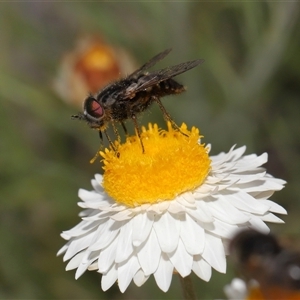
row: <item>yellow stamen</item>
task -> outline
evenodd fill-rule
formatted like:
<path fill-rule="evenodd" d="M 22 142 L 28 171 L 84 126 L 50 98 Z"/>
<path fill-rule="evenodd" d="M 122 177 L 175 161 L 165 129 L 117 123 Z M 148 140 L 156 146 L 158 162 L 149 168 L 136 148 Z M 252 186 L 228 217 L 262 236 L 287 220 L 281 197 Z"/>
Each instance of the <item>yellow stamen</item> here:
<path fill-rule="evenodd" d="M 105 151 L 99 153 L 103 158 L 104 167 L 103 186 L 107 193 L 117 202 L 130 207 L 138 206 L 144 204 L 150 204 L 167 200 L 171 200 L 183 192 L 192 191 L 197 187 L 202 184 L 210 169 L 210 160 L 206 149 L 203 144 L 199 144 L 200 137 L 198 128 L 193 127 L 190 132 L 184 123 L 180 128 L 181 132 L 172 128 L 171 124 L 168 122 L 168 131 L 160 130 L 156 124 L 149 124 L 148 129 L 142 128 L 141 138 L 145 149 L 143 154 L 139 138 L 135 136 L 128 137 L 125 143 L 117 146 L 119 156 L 113 150 L 105 149 Z"/>

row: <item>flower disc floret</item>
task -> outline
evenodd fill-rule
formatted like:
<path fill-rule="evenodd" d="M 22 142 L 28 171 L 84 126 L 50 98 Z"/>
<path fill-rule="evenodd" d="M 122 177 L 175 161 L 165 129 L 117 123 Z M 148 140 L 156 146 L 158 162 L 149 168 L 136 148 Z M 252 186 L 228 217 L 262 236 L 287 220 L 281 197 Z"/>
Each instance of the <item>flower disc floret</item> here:
<path fill-rule="evenodd" d="M 157 124 L 153 125 L 149 124 L 148 129 L 142 127 L 141 139 L 143 143 L 145 151 L 142 151 L 141 142 L 137 136 L 127 138 L 126 142 L 117 146 L 118 155 L 112 150 L 107 150 L 99 154 L 103 157 L 104 166 L 103 187 L 110 196 L 118 202 L 131 207 L 149 203 L 153 203 L 173 199 L 178 195 L 188 191 L 192 191 L 204 181 L 210 169 L 210 161 L 207 150 L 204 145 L 199 143 L 200 137 L 198 129 L 194 127 L 189 131 L 184 123 L 180 128 L 180 131 L 174 129 L 168 123 L 168 130 L 159 130 Z"/>

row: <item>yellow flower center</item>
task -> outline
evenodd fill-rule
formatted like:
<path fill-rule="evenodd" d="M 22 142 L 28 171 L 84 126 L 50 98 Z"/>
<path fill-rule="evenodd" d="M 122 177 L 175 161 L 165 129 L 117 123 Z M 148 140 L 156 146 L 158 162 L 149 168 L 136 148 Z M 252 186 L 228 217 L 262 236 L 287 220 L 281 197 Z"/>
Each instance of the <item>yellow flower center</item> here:
<path fill-rule="evenodd" d="M 180 131 L 173 129 L 170 123 L 168 123 L 168 131 L 160 130 L 156 124 L 149 124 L 148 129 L 142 128 L 141 138 L 145 151 L 142 153 L 141 142 L 137 136 L 128 137 L 125 143 L 117 145 L 118 156 L 112 149 L 105 149 L 105 151 L 99 153 L 103 158 L 104 167 L 103 186 L 107 193 L 117 202 L 126 206 L 133 207 L 145 204 L 151 204 L 162 201 L 174 199 L 178 195 L 188 191 L 192 191 L 197 187 L 202 184 L 210 169 L 210 160 L 206 149 L 203 144 L 199 144 L 200 137 L 198 128 L 193 127 L 190 132 L 185 124 L 180 127 Z"/>

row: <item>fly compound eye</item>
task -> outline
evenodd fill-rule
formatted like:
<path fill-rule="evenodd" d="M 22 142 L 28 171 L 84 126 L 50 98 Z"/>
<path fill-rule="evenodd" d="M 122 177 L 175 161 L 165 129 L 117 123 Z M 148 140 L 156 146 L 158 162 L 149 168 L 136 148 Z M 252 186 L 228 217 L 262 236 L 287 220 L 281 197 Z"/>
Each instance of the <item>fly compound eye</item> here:
<path fill-rule="evenodd" d="M 104 111 L 102 106 L 92 97 L 88 97 L 85 101 L 84 106 L 84 113 L 88 119 L 96 121 L 101 120 L 104 114 Z"/>

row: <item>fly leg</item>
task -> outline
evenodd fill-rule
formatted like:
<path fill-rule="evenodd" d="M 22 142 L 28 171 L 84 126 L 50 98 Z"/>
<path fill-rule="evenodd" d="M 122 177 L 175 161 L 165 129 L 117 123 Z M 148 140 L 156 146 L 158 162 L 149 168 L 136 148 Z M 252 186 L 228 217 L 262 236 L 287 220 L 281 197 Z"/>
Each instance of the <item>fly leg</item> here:
<path fill-rule="evenodd" d="M 114 122 L 112 122 L 112 124 L 113 130 L 117 138 L 118 143 L 121 144 L 121 139 L 120 134 L 119 134 Z"/>
<path fill-rule="evenodd" d="M 173 128 L 177 130 L 182 134 L 186 136 L 188 136 L 188 135 L 181 131 L 180 127 L 179 127 L 171 117 L 169 113 L 168 113 L 158 97 L 154 96 L 152 98 L 159 106 L 159 107 L 163 113 L 164 118 L 165 120 L 170 122 Z"/>
<path fill-rule="evenodd" d="M 104 133 L 112 149 L 115 153 L 118 153 L 115 146 L 109 136 L 106 130 L 103 130 Z"/>
<path fill-rule="evenodd" d="M 134 115 L 132 115 L 132 117 L 136 131 L 136 135 L 137 134 L 141 144 L 142 149 L 142 153 L 144 153 L 145 152 L 143 142 L 142 142 L 140 130 L 138 125 L 136 116 Z"/>
<path fill-rule="evenodd" d="M 94 156 L 90 161 L 90 163 L 94 163 L 97 158 L 99 157 L 99 153 L 101 149 L 103 146 L 103 138 L 102 131 L 98 131 L 100 140 L 101 142 L 101 144 L 99 149 Z"/>
<path fill-rule="evenodd" d="M 128 136 L 128 132 L 126 127 L 124 123 L 125 122 L 121 122 L 122 127 L 126 136 L 127 138 Z"/>

